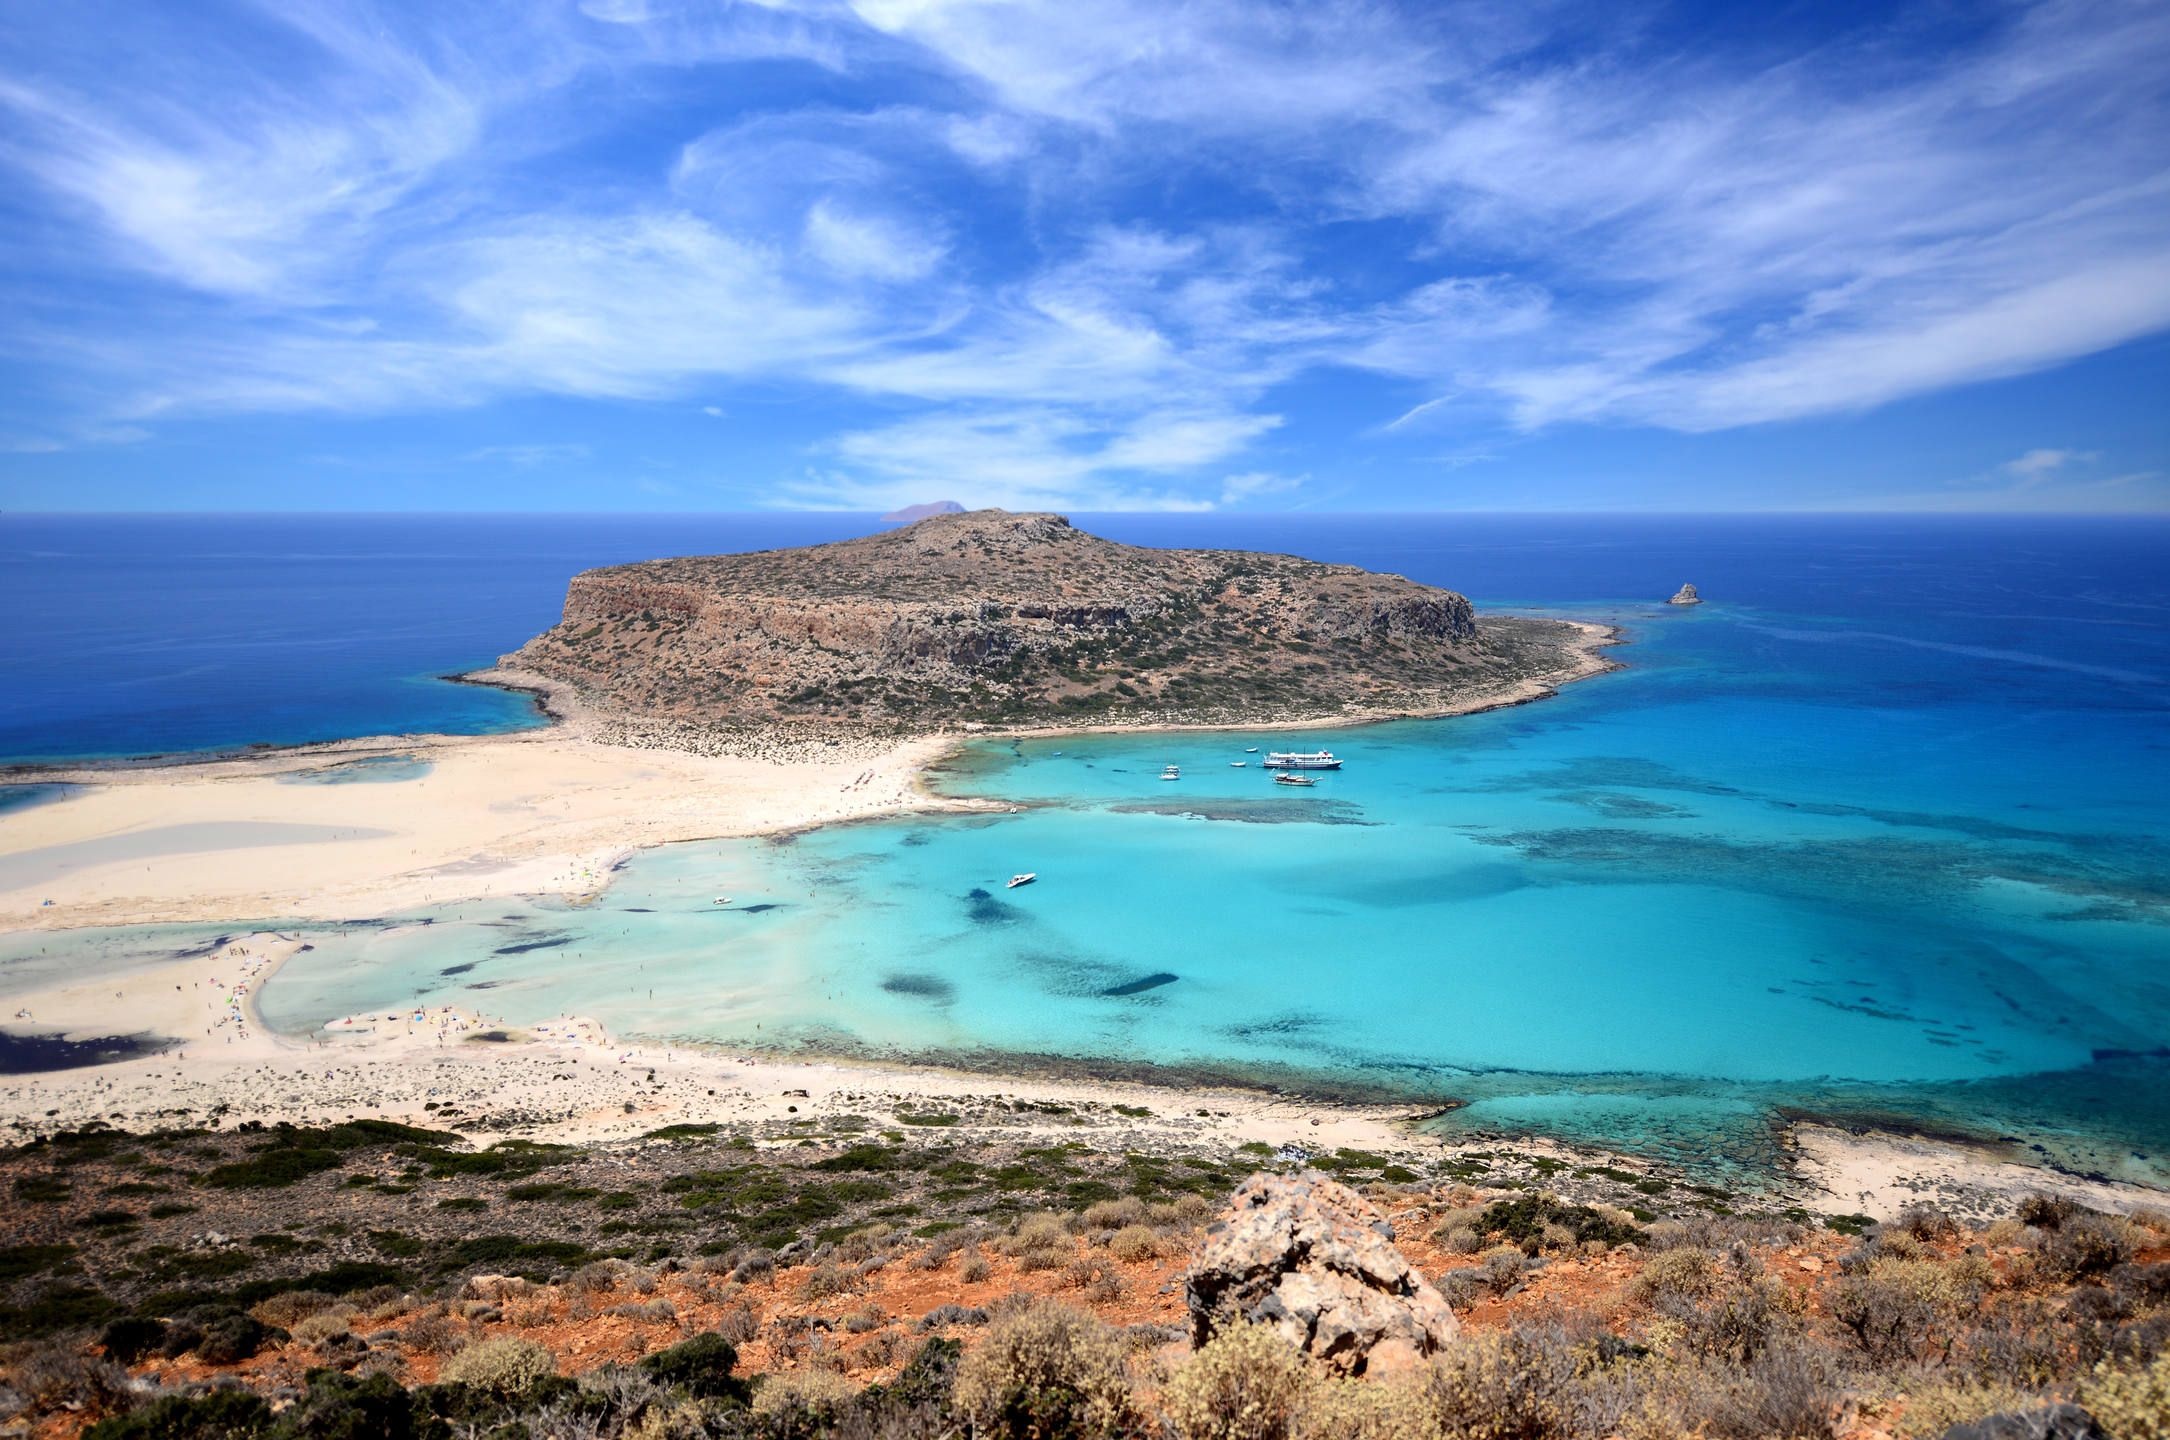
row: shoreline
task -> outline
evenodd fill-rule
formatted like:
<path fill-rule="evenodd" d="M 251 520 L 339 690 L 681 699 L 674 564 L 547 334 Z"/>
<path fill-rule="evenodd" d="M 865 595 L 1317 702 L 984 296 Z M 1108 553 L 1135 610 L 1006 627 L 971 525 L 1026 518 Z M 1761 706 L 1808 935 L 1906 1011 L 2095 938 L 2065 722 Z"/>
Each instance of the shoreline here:
<path fill-rule="evenodd" d="M 185 1036 L 174 1049 L 103 1064 L 0 1078 L 6 1135 L 14 1143 L 89 1126 L 136 1130 L 288 1123 L 307 1127 L 366 1117 L 459 1132 L 480 1148 L 504 1139 L 588 1146 L 633 1143 L 671 1126 L 717 1126 L 720 1132 L 767 1133 L 809 1120 L 875 1110 L 917 1117 L 947 1138 L 1019 1136 L 1018 1105 L 1036 1112 L 1021 1132 L 1046 1141 L 1089 1139 L 1095 1131 L 1120 1130 L 1124 1143 L 1226 1153 L 1248 1144 L 1321 1155 L 1345 1148 L 1431 1165 L 1509 1154 L 1542 1177 L 1603 1168 L 1694 1184 L 1690 1167 L 1541 1135 L 1439 1137 L 1418 1127 L 1438 1112 L 1418 1104 L 1337 1100 L 1230 1085 L 1010 1072 L 871 1058 L 788 1056 L 615 1036 L 594 1020 L 573 1014 L 515 1027 L 457 1007 L 397 1008 L 341 1018 L 302 1038 L 263 1025 L 255 997 L 304 942 L 299 935 L 259 929 L 121 984 L 91 979 L 38 996 L 40 1028 L 71 1029 L 96 1015 Z M 2012 1160 L 1988 1145 L 1850 1129 L 1803 1119 L 1784 1126 L 1785 1169 L 1727 1198 L 1746 1207 L 1883 1220 L 1924 1199 L 1959 1215 L 1993 1219 L 2031 1192 L 2049 1192 L 2112 1211 L 2163 1205 L 2170 1192 L 2079 1177 Z"/>
<path fill-rule="evenodd" d="M 461 1127 L 469 1134 L 615 1144 L 669 1124 L 780 1122 L 800 1109 L 857 1104 L 872 1090 L 918 1109 L 975 1103 L 992 1096 L 1108 1108 L 1172 1144 L 1344 1147 L 1431 1159 L 1500 1145 L 1500 1137 L 1444 1139 L 1416 1131 L 1421 1102 L 1339 1100 L 1209 1079 L 1091 1076 L 1089 1061 L 1048 1073 L 879 1058 L 742 1053 L 714 1047 L 614 1037 L 592 1019 L 565 1015 L 485 1041 L 486 1017 L 449 1007 L 348 1018 L 303 1041 L 267 1029 L 254 997 L 301 942 L 280 923 L 377 918 L 402 906 L 515 895 L 595 896 L 623 857 L 655 845 L 799 831 L 902 814 L 1013 810 L 1010 804 L 946 796 L 928 787 L 932 770 L 966 742 L 1103 734 L 1341 728 L 1478 713 L 1532 703 L 1575 681 L 1625 668 L 1604 652 L 1627 641 L 1621 626 L 1565 620 L 1583 635 L 1562 668 L 1442 709 L 1334 714 L 1293 721 L 982 728 L 890 740 L 766 741 L 769 755 L 711 755 L 600 741 L 565 686 L 504 671 L 446 678 L 525 691 L 549 724 L 484 736 L 375 736 L 155 762 L 36 769 L 34 783 L 83 783 L 92 794 L 245 793 L 306 811 L 443 812 L 424 780 L 338 785 L 285 783 L 290 777 L 378 756 L 416 758 L 434 775 L 464 767 L 493 772 L 466 811 L 523 811 L 518 823 L 454 838 L 398 864 L 328 882 L 321 870 L 250 909 L 181 872 L 183 903 L 110 893 L 96 903 L 29 911 L 0 891 L 0 929 L 51 934 L 86 925 L 168 921 L 232 926 L 221 950 L 120 977 L 23 993 L 43 1034 L 170 1035 L 180 1043 L 164 1052 L 68 1070 L 0 1077 L 1 1110 L 21 1137 L 83 1123 L 343 1119 L 358 1115 L 442 1125 L 444 1093 L 489 1108 Z M 2049 1188 L 2128 1208 L 2163 1194 L 2013 1162 L 1987 1147 L 1873 1132 L 1864 1137 L 1807 1119 L 1785 1125 L 1788 1173 L 1768 1177 L 1774 1195 L 1831 1215 L 1894 1210 L 1929 1188 L 1964 1206 Z M 1650 1161 L 1571 1142 L 1517 1136 L 1513 1147 L 1583 1163 L 1649 1167 Z M 559 826 L 547 810 L 593 791 L 592 812 Z M 201 1006 L 245 960 L 247 989 Z M 10 818 L 67 815 L 81 796 Z M 562 772 L 587 766 L 600 772 L 577 784 Z M 505 769 L 548 771 L 508 785 Z M 246 863 L 262 850 L 210 851 Z M 770 804 L 747 803 L 758 782 Z M 322 847 L 291 842 L 288 857 Z"/>

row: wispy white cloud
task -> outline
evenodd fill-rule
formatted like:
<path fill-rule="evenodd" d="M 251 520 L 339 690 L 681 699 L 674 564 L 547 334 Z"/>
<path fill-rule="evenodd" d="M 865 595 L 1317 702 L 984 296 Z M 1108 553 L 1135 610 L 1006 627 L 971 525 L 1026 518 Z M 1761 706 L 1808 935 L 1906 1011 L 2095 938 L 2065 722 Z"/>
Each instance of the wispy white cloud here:
<path fill-rule="evenodd" d="M 496 445 L 480 447 L 463 457 L 470 462 L 502 464 L 522 468 L 565 463 L 589 458 L 593 454 L 590 446 L 576 442 L 555 442 Z"/>
<path fill-rule="evenodd" d="M 800 499 L 920 500 L 927 487 L 1034 504 L 1231 504 L 1274 492 L 1255 452 L 1293 408 L 1289 391 L 1322 374 L 1367 376 L 1376 402 L 1345 421 L 1351 442 L 1406 443 L 1412 432 L 1630 423 L 1699 432 L 1863 409 L 1955 385 L 2022 374 L 2170 328 L 2169 9 L 2135 0 L 2014 0 L 1930 45 L 1904 45 L 1888 27 L 1778 57 L 1663 49 L 1629 12 L 1562 3 L 1251 5 L 1229 0 L 803 0 L 769 4 L 634 0 L 421 9 L 207 0 L 205 11 L 153 12 L 125 51 L 26 24 L 0 47 L 0 163 L 34 186 L 45 271 L 128 297 L 69 310 L 41 286 L 38 318 L 0 326 L 0 343 L 102 398 L 70 422 L 9 427 L 72 436 L 184 416 L 272 410 L 406 411 L 525 394 L 689 402 L 755 386 L 811 397 L 835 414 Z M 799 89 L 741 67 L 781 59 L 828 75 Z M 2070 482 L 2078 453 L 2000 484 Z"/>

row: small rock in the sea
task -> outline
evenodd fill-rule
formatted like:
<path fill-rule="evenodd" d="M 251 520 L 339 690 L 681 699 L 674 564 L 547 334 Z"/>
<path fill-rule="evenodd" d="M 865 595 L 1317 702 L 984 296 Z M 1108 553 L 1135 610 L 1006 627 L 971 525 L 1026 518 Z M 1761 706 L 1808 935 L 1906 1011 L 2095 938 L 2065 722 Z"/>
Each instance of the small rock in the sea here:
<path fill-rule="evenodd" d="M 1666 603 L 1674 605 L 1690 606 L 1703 603 L 1694 583 L 1684 583 L 1674 595 Z"/>

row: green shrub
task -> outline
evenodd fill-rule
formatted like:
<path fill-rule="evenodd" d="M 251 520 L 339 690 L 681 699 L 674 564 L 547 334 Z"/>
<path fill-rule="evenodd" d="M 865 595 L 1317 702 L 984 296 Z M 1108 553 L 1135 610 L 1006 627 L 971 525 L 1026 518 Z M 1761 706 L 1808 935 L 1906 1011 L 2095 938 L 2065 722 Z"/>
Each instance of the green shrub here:
<path fill-rule="evenodd" d="M 84 1433 L 83 1440 L 251 1440 L 268 1432 L 274 1420 L 270 1408 L 262 1398 L 243 1390 L 219 1390 L 200 1397 L 166 1396 L 125 1415 L 102 1420 Z"/>
<path fill-rule="evenodd" d="M 109 1322 L 100 1334 L 99 1344 L 108 1357 L 123 1365 L 130 1365 L 163 1346 L 167 1327 L 163 1321 L 147 1317 L 125 1316 Z"/>
<path fill-rule="evenodd" d="M 1285 1440 L 1312 1379 L 1301 1354 L 1270 1326 L 1236 1325 L 1223 1330 L 1182 1364 L 1162 1391 L 1162 1402 L 1166 1417 L 1182 1440 Z"/>
<path fill-rule="evenodd" d="M 745 1400 L 748 1385 L 733 1374 L 738 1360 L 736 1347 L 722 1335 L 709 1331 L 641 1359 L 640 1368 L 658 1385 L 683 1391 L 695 1399 Z"/>
<path fill-rule="evenodd" d="M 1088 1440 L 1119 1434 L 1134 1421 L 1133 1401 L 1127 1373 L 1127 1348 L 1121 1334 L 1089 1314 L 1055 1302 L 1040 1299 L 992 1324 L 982 1343 L 960 1363 L 954 1394 L 956 1409 L 984 1434 L 1020 1440 Z"/>

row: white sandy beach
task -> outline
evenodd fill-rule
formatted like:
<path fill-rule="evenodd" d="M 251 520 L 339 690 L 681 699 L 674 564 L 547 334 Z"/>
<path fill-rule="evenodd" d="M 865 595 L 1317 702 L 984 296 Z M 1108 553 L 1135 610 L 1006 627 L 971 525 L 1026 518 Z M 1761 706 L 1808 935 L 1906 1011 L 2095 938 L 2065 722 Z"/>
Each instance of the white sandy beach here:
<path fill-rule="evenodd" d="M 938 739 L 839 748 L 836 759 L 758 759 L 615 747 L 555 730 L 488 737 L 420 737 L 348 742 L 237 760 L 43 775 L 84 786 L 64 800 L 13 812 L 0 822 L 0 930 L 159 922 L 360 918 L 456 899 L 518 894 L 584 894 L 600 888 L 614 863 L 634 849 L 680 841 L 752 834 L 950 804 L 922 793 L 916 776 L 946 742 Z M 418 778 L 346 784 L 294 783 L 293 775 L 344 762 L 411 755 L 429 766 Z"/>

